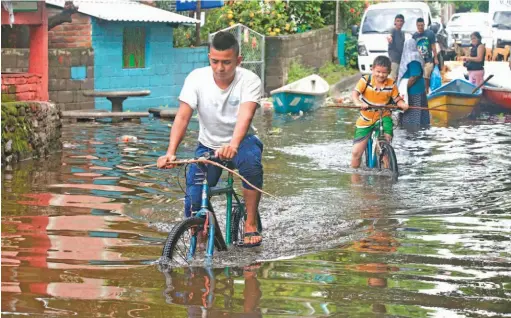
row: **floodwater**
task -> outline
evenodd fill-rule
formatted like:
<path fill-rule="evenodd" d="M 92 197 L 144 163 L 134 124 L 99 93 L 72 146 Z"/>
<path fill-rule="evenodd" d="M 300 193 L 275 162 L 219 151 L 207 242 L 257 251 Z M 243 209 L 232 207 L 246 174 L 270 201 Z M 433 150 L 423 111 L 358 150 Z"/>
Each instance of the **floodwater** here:
<path fill-rule="evenodd" d="M 269 114 L 259 116 L 255 122 L 264 145 L 265 189 L 277 198 L 263 197 L 261 208 L 264 230 L 264 245 L 257 249 L 233 249 L 215 255 L 213 268 L 179 268 L 162 272 L 158 261 L 167 233 L 182 216 L 182 198 L 183 170 L 161 171 L 152 168 L 128 171 L 115 166 L 151 165 L 166 149 L 170 122 L 149 119 L 140 123 L 83 123 L 64 126 L 64 150 L 42 161 L 28 161 L 2 170 L 2 316 L 59 317 L 274 317 L 371 317 L 511 317 L 511 124 L 496 124 L 485 122 L 466 122 L 457 126 L 412 132 L 396 129 L 394 142 L 401 174 L 397 183 L 384 173 L 349 169 L 355 111 L 322 109 L 314 113 L 296 118 Z M 195 119 L 181 149 L 181 157 L 191 157 L 197 135 L 197 123 Z M 137 136 L 137 141 L 122 142 L 122 135 Z M 221 208 L 224 202 L 217 200 L 215 204 Z"/>

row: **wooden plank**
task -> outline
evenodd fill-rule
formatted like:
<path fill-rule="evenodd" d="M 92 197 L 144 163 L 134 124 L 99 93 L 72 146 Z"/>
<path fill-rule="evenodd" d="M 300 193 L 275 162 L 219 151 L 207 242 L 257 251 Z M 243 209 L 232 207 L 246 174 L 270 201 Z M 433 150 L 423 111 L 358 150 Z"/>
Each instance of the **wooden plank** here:
<path fill-rule="evenodd" d="M 146 112 L 100 112 L 96 111 L 86 112 L 82 111 L 78 112 L 74 111 L 62 111 L 62 118 L 133 118 L 148 117 L 150 113 Z"/>

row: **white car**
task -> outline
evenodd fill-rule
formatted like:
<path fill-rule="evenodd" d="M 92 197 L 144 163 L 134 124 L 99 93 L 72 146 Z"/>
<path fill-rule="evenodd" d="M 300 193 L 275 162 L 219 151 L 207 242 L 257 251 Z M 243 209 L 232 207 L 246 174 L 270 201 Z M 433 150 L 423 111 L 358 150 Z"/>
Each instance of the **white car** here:
<path fill-rule="evenodd" d="M 473 32 L 478 31 L 482 37 L 482 41 L 487 47 L 491 47 L 492 43 L 491 31 L 491 27 L 489 24 L 489 18 L 488 13 L 480 12 L 468 12 L 466 13 L 459 13 L 452 15 L 446 26 L 446 30 L 448 37 L 447 45 L 451 48 L 456 44 L 463 46 L 470 46 L 471 42 L 471 38 L 470 37 Z"/>

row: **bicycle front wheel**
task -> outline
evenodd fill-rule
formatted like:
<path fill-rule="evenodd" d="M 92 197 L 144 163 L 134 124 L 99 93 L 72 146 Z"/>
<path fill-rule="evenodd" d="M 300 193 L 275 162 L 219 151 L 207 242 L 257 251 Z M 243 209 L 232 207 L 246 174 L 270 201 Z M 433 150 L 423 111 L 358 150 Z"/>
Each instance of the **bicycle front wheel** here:
<path fill-rule="evenodd" d="M 384 141 L 380 141 L 379 145 L 380 147 L 380 153 L 378 157 L 378 167 L 380 170 L 385 169 L 392 171 L 394 177 L 397 177 L 399 175 L 398 168 L 397 159 L 393 148 L 388 142 Z"/>
<path fill-rule="evenodd" d="M 208 241 L 207 231 L 204 231 L 205 219 L 200 217 L 192 217 L 178 223 L 169 234 L 161 255 L 174 263 L 188 265 L 195 259 L 198 253 L 205 252 L 205 246 L 207 246 L 207 239 Z M 221 235 L 217 232 L 215 235 L 215 247 L 219 250 L 224 250 L 225 247 L 216 236 Z"/>

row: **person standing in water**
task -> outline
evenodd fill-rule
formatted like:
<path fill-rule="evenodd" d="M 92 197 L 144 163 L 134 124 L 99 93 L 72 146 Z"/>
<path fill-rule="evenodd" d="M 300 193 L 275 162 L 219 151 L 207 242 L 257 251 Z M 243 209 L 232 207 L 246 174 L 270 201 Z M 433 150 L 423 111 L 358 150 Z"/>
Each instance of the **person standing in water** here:
<path fill-rule="evenodd" d="M 398 77 L 399 69 L 405 39 L 405 35 L 402 29 L 405 20 L 403 14 L 399 14 L 395 16 L 394 27 L 391 31 L 391 33 L 388 38 L 388 49 L 389 57 L 391 61 L 391 71 L 390 76 L 395 82 Z"/>
<path fill-rule="evenodd" d="M 461 57 L 463 61 L 465 61 L 464 65 L 466 66 L 469 76 L 469 81 L 473 84 L 478 86 L 483 83 L 484 79 L 484 73 L 485 51 L 485 45 L 481 41 L 482 38 L 479 32 L 476 31 L 471 34 L 471 45 L 470 56 Z"/>
<path fill-rule="evenodd" d="M 417 109 L 409 109 L 402 114 L 401 123 L 405 128 L 416 128 L 429 126 L 430 122 L 430 115 L 428 109 L 428 102 L 426 93 L 425 82 L 423 77 L 424 71 L 424 62 L 421 55 L 417 49 L 416 41 L 413 39 L 409 39 L 405 41 L 399 72 L 399 75 L 397 83 L 400 88 L 403 81 L 406 81 L 406 91 L 404 92 L 400 91 L 401 94 L 405 94 L 407 97 L 407 102 L 409 106 L 420 107 L 425 108 L 425 110 Z"/>

